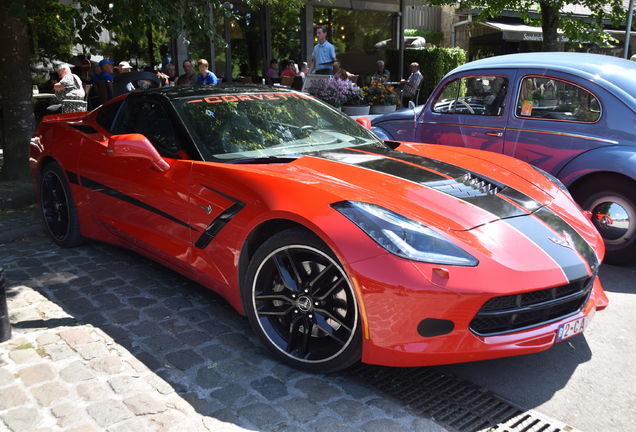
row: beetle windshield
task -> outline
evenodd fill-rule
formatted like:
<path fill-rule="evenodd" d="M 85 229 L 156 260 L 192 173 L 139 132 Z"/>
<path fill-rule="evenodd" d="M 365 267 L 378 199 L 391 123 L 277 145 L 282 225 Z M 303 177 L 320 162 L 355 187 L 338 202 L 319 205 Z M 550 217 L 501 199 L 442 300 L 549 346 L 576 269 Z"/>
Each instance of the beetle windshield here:
<path fill-rule="evenodd" d="M 250 93 L 177 100 L 174 104 L 185 125 L 206 160 L 231 161 L 250 158 L 263 158 L 297 156 L 316 151 L 366 145 L 384 146 L 382 142 L 369 131 L 346 116 L 305 94 L 299 93 Z"/>

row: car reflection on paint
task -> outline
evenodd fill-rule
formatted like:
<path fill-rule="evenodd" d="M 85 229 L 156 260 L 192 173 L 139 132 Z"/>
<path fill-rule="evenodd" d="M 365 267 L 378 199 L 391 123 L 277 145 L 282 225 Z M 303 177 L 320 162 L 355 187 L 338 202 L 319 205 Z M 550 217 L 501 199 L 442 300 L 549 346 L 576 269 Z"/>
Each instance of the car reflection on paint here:
<path fill-rule="evenodd" d="M 576 53 L 531 53 L 499 56 L 468 63 L 452 71 L 439 83 L 424 107 L 418 107 L 417 120 L 413 122 L 413 111 L 404 110 L 373 119 L 373 130 L 381 139 L 447 145 L 485 150 L 512 156 L 541 168 L 558 178 L 570 191 L 582 208 L 593 212 L 592 220 L 603 236 L 606 246 L 606 263 L 623 264 L 636 258 L 636 82 L 636 63 L 614 57 Z M 622 217 L 601 218 L 607 205 Z"/>

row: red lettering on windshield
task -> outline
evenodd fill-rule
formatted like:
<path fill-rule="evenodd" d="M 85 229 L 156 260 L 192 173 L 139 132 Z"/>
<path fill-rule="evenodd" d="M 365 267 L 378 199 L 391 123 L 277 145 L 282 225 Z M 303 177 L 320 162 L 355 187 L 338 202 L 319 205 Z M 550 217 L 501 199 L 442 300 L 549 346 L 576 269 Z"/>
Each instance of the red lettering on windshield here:
<path fill-rule="evenodd" d="M 228 102 L 249 101 L 256 102 L 256 100 L 264 101 L 265 100 L 280 100 L 280 98 L 285 100 L 289 98 L 299 99 L 314 99 L 313 96 L 303 93 L 278 93 L 274 94 L 242 94 L 238 95 L 210 96 L 203 99 L 197 99 L 188 101 L 188 103 L 200 103 L 204 101 L 210 104 L 215 103 Z"/>

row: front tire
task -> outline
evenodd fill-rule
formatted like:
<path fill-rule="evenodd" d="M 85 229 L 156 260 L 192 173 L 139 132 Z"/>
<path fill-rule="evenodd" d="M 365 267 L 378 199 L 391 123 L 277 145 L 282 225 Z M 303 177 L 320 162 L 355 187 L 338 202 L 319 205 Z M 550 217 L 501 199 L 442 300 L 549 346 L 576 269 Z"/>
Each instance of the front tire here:
<path fill-rule="evenodd" d="M 604 176 L 587 180 L 576 189 L 573 196 L 582 209 L 592 211 L 592 221 L 603 238 L 606 248 L 605 263 L 616 265 L 623 265 L 636 259 L 636 193 L 634 185 L 614 176 Z"/>
<path fill-rule="evenodd" d="M 326 245 L 311 233 L 302 229 L 289 229 L 273 236 L 260 246 L 249 264 L 245 284 L 242 292 L 244 309 L 256 334 L 274 357 L 295 368 L 314 373 L 330 373 L 346 368 L 361 358 L 362 340 L 356 297 L 348 276 Z"/>
<path fill-rule="evenodd" d="M 63 170 L 57 162 L 51 162 L 44 167 L 39 179 L 39 189 L 41 202 L 41 206 L 45 224 L 50 235 L 55 243 L 62 247 L 69 248 L 75 247 L 84 243 L 86 239 L 81 234 L 79 222 L 74 200 L 67 180 Z"/>

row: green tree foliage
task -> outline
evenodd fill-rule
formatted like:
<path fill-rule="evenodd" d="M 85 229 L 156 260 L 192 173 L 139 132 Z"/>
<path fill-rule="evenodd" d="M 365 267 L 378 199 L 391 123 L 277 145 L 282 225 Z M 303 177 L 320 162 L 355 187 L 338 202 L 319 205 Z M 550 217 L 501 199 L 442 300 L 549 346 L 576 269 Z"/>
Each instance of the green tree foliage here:
<path fill-rule="evenodd" d="M 153 45 L 153 56 L 149 56 L 148 37 L 143 37 L 138 40 L 119 32 L 116 27 L 113 31 L 114 36 L 112 41 L 108 43 L 100 43 L 100 53 L 105 57 L 117 62 L 122 60 L 131 61 L 133 65 L 140 68 L 145 64 L 152 64 L 157 59 L 161 58 L 159 49 L 161 45 L 168 44 L 170 39 L 166 30 L 161 26 L 151 25 Z"/>
<path fill-rule="evenodd" d="M 425 38 L 426 42 L 436 46 L 438 46 L 442 43 L 443 37 L 443 32 L 437 31 L 426 31 L 414 29 L 405 29 L 405 36 L 419 36 Z"/>
<path fill-rule="evenodd" d="M 173 1 L 157 0 L 77 0 L 68 15 L 47 8 L 51 0 L 0 0 L 0 59 L 0 92 L 2 99 L 4 129 L 2 133 L 4 160 L 2 171 L 3 178 L 11 180 L 26 180 L 29 175 L 28 157 L 29 141 L 35 125 L 31 102 L 31 80 L 28 72 L 31 60 L 35 53 L 34 48 L 29 51 L 29 10 L 39 7 L 42 12 L 39 18 L 49 23 L 58 15 L 70 31 L 59 38 L 51 37 L 51 45 L 66 46 L 65 37 L 72 36 L 74 42 L 95 51 L 99 49 L 99 37 L 103 30 L 118 30 L 122 35 L 136 41 L 147 37 L 147 29 L 154 25 L 164 27 L 169 35 L 176 38 L 181 36 L 180 32 L 184 30 L 191 34 L 202 34 L 214 40 L 220 41 L 209 18 L 211 8 L 220 13 L 226 13 L 219 0 L 177 0 Z M 300 9 L 303 5 L 303 0 L 245 0 L 252 8 L 263 4 L 272 5 L 283 5 L 289 9 Z M 40 51 L 42 38 L 34 38 Z"/>
<path fill-rule="evenodd" d="M 460 0 L 459 8 L 479 8 L 480 11 L 475 20 L 484 21 L 491 17 L 499 17 L 505 9 L 517 12 L 527 25 L 542 27 L 544 51 L 557 51 L 557 29 L 562 29 L 566 37 L 573 41 L 583 41 L 596 43 L 604 45 L 612 40 L 611 36 L 604 31 L 604 21 L 609 20 L 615 28 L 626 23 L 627 12 L 623 5 L 622 0 L 578 0 L 574 1 L 558 0 L 545 0 L 537 2 L 533 0 Z M 588 19 L 582 19 L 574 17 L 572 12 L 566 12 L 566 5 L 577 5 L 586 7 L 592 12 Z M 449 5 L 458 4 L 452 0 L 430 0 L 429 3 L 435 5 Z M 538 18 L 533 12 L 538 11 Z"/>
<path fill-rule="evenodd" d="M 32 63 L 39 61 L 46 63 L 51 59 L 67 60 L 71 57 L 74 46 L 74 40 L 71 19 L 75 12 L 74 9 L 61 3 L 57 0 L 28 0 L 26 4 L 29 38 L 30 59 Z"/>

